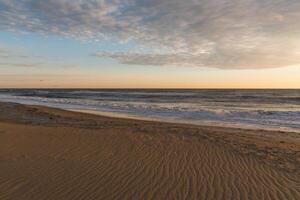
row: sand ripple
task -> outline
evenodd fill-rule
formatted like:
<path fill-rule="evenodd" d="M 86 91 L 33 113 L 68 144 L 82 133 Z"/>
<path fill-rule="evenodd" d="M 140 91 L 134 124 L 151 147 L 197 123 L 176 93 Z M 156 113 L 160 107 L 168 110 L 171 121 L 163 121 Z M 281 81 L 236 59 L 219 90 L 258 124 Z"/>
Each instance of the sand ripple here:
<path fill-rule="evenodd" d="M 252 154 L 244 154 L 207 138 L 191 134 L 181 134 L 177 129 L 167 128 L 161 129 L 157 126 L 136 124 L 114 126 L 114 128 L 105 125 L 101 128 L 75 128 L 68 126 L 52 126 L 19 124 L 8 122 L 0 122 L 0 200 L 7 200 L 34 200 L 121 199 L 164 199 L 210 199 L 214 200 L 225 199 L 292 200 L 300 200 L 300 177 L 298 173 L 286 171 L 272 166 L 262 162 L 261 158 Z"/>

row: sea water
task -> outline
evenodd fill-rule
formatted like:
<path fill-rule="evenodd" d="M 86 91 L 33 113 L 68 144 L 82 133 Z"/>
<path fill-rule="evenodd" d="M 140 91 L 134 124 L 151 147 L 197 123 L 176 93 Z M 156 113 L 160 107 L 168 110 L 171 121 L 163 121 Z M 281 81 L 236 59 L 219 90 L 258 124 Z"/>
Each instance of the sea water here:
<path fill-rule="evenodd" d="M 204 89 L 0 89 L 0 101 L 39 105 L 43 105 L 53 107 L 72 110 L 78 110 L 90 112 L 109 113 L 122 116 L 171 122 L 237 127 L 244 128 L 275 129 L 279 130 L 300 131 L 300 90 L 244 90 L 230 89 L 226 90 Z"/>

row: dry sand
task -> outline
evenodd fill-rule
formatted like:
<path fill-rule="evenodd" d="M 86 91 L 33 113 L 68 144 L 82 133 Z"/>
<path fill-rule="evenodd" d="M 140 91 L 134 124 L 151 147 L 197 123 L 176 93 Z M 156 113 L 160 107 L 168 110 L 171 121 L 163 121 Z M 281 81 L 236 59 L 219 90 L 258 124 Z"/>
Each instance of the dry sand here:
<path fill-rule="evenodd" d="M 151 199 L 156 200 L 181 199 L 245 199 L 274 200 L 279 199 L 288 200 L 300 200 L 300 134 L 293 133 L 247 130 L 152 122 L 104 117 L 36 106 L 27 106 L 9 103 L 0 103 L 0 200 L 45 200 L 128 199 Z"/>

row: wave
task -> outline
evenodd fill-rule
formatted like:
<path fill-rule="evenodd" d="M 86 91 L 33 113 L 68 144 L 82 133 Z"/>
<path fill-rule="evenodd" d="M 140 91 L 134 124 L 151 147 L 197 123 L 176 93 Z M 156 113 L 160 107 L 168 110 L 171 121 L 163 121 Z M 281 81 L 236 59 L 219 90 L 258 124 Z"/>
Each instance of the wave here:
<path fill-rule="evenodd" d="M 211 104 L 207 103 L 195 103 L 185 102 L 177 103 L 126 101 L 99 101 L 95 99 L 54 98 L 50 98 L 30 96 L 19 96 L 7 95 L 0 94 L 0 100 L 28 104 L 42 105 L 66 109 L 74 109 L 100 111 L 118 113 L 137 116 L 144 118 L 160 119 L 166 121 L 188 122 L 198 124 L 213 123 L 236 126 L 241 127 L 250 126 L 262 128 L 283 129 L 291 129 L 300 130 L 300 107 L 283 107 L 285 106 L 269 107 L 265 106 L 264 108 L 253 106 L 243 106 L 243 104 L 229 106 L 217 103 Z"/>

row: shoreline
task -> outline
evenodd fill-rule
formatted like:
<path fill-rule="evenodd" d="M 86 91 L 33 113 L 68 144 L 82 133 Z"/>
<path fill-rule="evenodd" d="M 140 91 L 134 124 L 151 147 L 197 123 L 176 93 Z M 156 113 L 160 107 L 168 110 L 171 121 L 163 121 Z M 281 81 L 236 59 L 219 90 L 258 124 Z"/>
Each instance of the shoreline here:
<path fill-rule="evenodd" d="M 11 102 L 0 101 L 0 105 L 10 104 L 21 105 L 27 107 L 34 107 L 49 110 L 67 112 L 76 113 L 84 115 L 89 115 L 102 118 L 109 118 L 119 120 L 125 120 L 150 123 L 155 123 L 171 125 L 188 126 L 202 128 L 207 128 L 219 130 L 225 130 L 229 131 L 232 130 L 250 132 L 258 132 L 275 133 L 273 132 L 279 133 L 296 134 L 297 138 L 300 142 L 300 129 L 299 131 L 287 129 L 282 129 L 258 127 L 256 128 L 249 126 L 245 126 L 245 128 L 237 126 L 234 126 L 217 123 L 197 123 L 181 121 L 172 120 L 168 121 L 163 119 L 158 118 L 154 118 L 149 117 L 149 118 L 138 115 L 131 115 L 123 113 L 112 112 L 108 111 L 91 110 L 85 109 L 72 109 L 49 106 L 34 104 L 21 103 Z"/>
<path fill-rule="evenodd" d="M 25 102 L 1 101 L 0 99 L 0 103 L 13 103 L 31 106 L 39 106 L 65 110 L 66 111 L 71 111 L 97 115 L 106 117 L 110 117 L 124 119 L 128 119 L 146 121 L 161 122 L 166 123 L 179 124 L 183 124 L 195 126 L 216 127 L 223 128 L 247 130 L 262 131 L 273 131 L 295 133 L 300 134 L 300 129 L 283 127 L 273 127 L 264 125 L 254 124 L 249 124 L 251 123 L 246 124 L 238 123 L 215 121 L 205 121 L 182 119 L 169 119 L 161 117 L 147 117 L 142 115 L 131 113 L 126 113 L 110 111 L 103 111 L 94 109 L 74 108 L 69 108 L 61 106 L 44 105 L 39 103 L 29 102 Z"/>
<path fill-rule="evenodd" d="M 212 122 L 198 122 L 191 120 L 175 120 L 177 119 L 169 120 L 163 118 L 147 117 L 146 117 L 134 114 L 128 114 L 115 112 L 103 111 L 96 110 L 80 109 L 70 109 L 58 108 L 60 109 L 68 111 L 78 112 L 82 113 L 98 115 L 99 116 L 116 118 L 123 119 L 135 120 L 144 121 L 159 122 L 163 123 L 178 124 L 195 126 L 204 127 L 210 127 L 234 129 L 244 130 L 263 131 L 271 131 L 280 132 L 295 133 L 300 134 L 300 130 L 298 130 L 290 128 L 278 128 L 266 127 L 261 125 L 247 124 L 235 124 L 215 122 L 211 121 Z M 52 107 L 50 108 L 54 108 L 56 107 Z"/>
<path fill-rule="evenodd" d="M 175 122 L 171 122 L 161 121 L 149 119 L 133 118 L 123 116 L 123 117 L 118 114 L 114 115 L 115 114 L 110 115 L 110 112 L 101 114 L 98 111 L 94 112 L 86 112 L 82 110 L 65 109 L 45 106 L 23 104 L 11 102 L 0 102 L 0 108 L 4 105 L 14 105 L 22 107 L 26 109 L 28 108 L 36 111 L 36 109 L 49 117 L 50 121 L 54 118 L 51 115 L 63 114 L 61 115 L 67 114 L 67 116 L 79 116 L 84 118 L 99 119 L 105 119 L 109 121 L 119 121 L 132 124 L 139 124 L 137 123 L 145 124 L 165 126 L 168 128 L 171 127 L 178 127 L 182 128 L 208 131 L 210 135 L 218 137 L 218 133 L 220 134 L 222 139 L 225 139 L 224 134 L 229 134 L 229 137 L 233 135 L 229 133 L 234 133 L 233 136 L 240 136 L 239 139 L 249 137 L 253 137 L 254 141 L 260 139 L 270 139 L 269 143 L 273 140 L 277 140 L 278 144 L 282 144 L 288 142 L 295 142 L 295 146 L 299 148 L 299 156 L 297 166 L 299 163 L 299 174 L 300 172 L 300 133 L 296 132 L 292 132 L 279 130 L 253 129 L 246 128 L 232 127 L 226 127 L 215 125 L 204 125 L 184 123 Z M 51 123 L 45 121 L 36 123 L 39 125 L 50 125 Z M 17 123 L 23 123 L 16 118 L 13 120 L 17 119 Z M 30 123 L 34 124 L 35 120 Z M 76 126 L 77 125 L 71 124 L 71 126 Z M 1 114 L 0 116 L 0 123 L 1 121 Z M 242 144 L 241 140 L 239 144 Z M 28 123 L 27 121 L 24 123 Z M 12 122 L 15 123 L 16 121 Z"/>
<path fill-rule="evenodd" d="M 14 103 L 0 103 L 0 199 L 78 199 L 83 196 L 87 199 L 113 199 L 117 197 L 125 199 L 233 199 L 237 196 L 255 199 L 297 199 L 300 195 L 299 185 L 300 181 L 300 134 L 276 131 L 252 130 L 171 123 L 109 117 L 70 111 L 42 106 L 33 106 Z M 15 181 L 18 185 L 11 186 Z"/>

